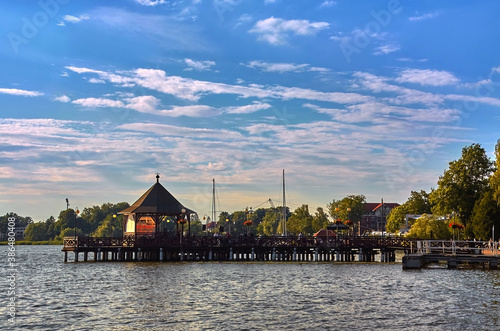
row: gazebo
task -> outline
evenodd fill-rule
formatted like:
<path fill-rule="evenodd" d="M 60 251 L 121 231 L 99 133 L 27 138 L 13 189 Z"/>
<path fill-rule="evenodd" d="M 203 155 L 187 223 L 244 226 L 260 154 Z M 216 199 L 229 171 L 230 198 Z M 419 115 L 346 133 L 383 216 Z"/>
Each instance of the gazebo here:
<path fill-rule="evenodd" d="M 159 182 L 159 174 L 156 175 L 156 183 L 148 190 L 134 203 L 129 207 L 118 213 L 124 215 L 124 236 L 128 235 L 147 234 L 158 234 L 160 223 L 168 217 L 172 217 L 179 224 L 188 223 L 188 228 L 190 233 L 191 214 L 192 215 L 197 213 L 184 206 L 169 192 Z"/>

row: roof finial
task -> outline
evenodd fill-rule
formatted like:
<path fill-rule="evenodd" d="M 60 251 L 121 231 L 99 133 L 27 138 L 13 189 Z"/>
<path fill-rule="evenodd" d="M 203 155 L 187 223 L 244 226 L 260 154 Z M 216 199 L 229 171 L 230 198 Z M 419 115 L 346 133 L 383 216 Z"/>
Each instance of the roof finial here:
<path fill-rule="evenodd" d="M 159 173 L 156 173 L 156 177 L 157 183 L 159 183 L 159 179 L 160 177 Z"/>

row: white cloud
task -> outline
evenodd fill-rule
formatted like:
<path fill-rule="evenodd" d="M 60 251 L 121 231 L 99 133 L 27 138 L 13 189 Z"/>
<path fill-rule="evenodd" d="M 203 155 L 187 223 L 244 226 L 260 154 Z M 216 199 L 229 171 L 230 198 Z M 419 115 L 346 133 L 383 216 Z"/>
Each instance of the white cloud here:
<path fill-rule="evenodd" d="M 135 0 L 138 4 L 146 6 L 154 6 L 167 3 L 167 1 L 165 0 Z"/>
<path fill-rule="evenodd" d="M 243 106 L 228 107 L 225 109 L 227 113 L 234 114 L 245 114 L 252 113 L 256 112 L 260 110 L 268 109 L 272 107 L 270 104 L 256 101 L 251 104 Z"/>
<path fill-rule="evenodd" d="M 63 16 L 63 26 L 65 22 L 74 23 L 78 23 L 82 21 L 90 19 L 90 18 L 88 15 L 84 14 L 78 16 L 68 15 Z"/>
<path fill-rule="evenodd" d="M 64 95 L 54 98 L 55 101 L 57 101 L 61 102 L 66 103 L 72 100 L 68 97 L 69 96 Z"/>
<path fill-rule="evenodd" d="M 78 99 L 71 102 L 85 107 L 92 107 L 90 108 L 99 107 L 124 107 L 124 103 L 120 101 L 102 98 L 81 98 L 83 99 Z"/>
<path fill-rule="evenodd" d="M 173 117 L 187 116 L 188 117 L 209 117 L 221 115 L 222 111 L 212 107 L 205 105 L 193 105 L 191 106 L 175 106 L 168 110 L 161 110 L 159 114 L 161 115 Z"/>
<path fill-rule="evenodd" d="M 249 32 L 257 34 L 259 39 L 275 45 L 285 44 L 289 34 L 299 35 L 303 36 L 316 34 L 320 31 L 329 27 L 329 24 L 325 22 L 311 22 L 307 20 L 285 20 L 278 18 L 271 17 L 267 19 L 258 21 Z"/>
<path fill-rule="evenodd" d="M 392 43 L 384 45 L 375 48 L 374 56 L 375 55 L 387 54 L 400 50 L 400 46 L 396 44 Z"/>
<path fill-rule="evenodd" d="M 267 72 L 278 72 L 282 73 L 287 72 L 302 72 L 306 70 L 309 66 L 308 64 L 304 64 L 282 63 L 270 63 L 259 61 L 250 61 L 246 66 L 250 68 L 259 68 Z"/>
<path fill-rule="evenodd" d="M 87 81 L 90 83 L 97 84 L 101 84 L 106 82 L 103 79 L 91 78 Z"/>
<path fill-rule="evenodd" d="M 440 15 L 439 14 L 438 12 L 431 12 L 433 13 L 429 13 L 418 15 L 418 14 L 414 16 L 409 17 L 409 21 L 413 22 L 418 21 L 420 21 L 434 18 Z"/>
<path fill-rule="evenodd" d="M 40 96 L 44 95 L 44 93 L 35 91 L 31 91 L 18 89 L 6 88 L 0 88 L 0 93 L 3 94 L 7 94 L 21 96 L 26 96 L 31 97 Z"/>
<path fill-rule="evenodd" d="M 156 97 L 152 96 L 141 96 L 137 97 L 129 98 L 125 99 L 128 103 L 126 107 L 140 112 L 147 113 L 157 113 L 157 105 L 159 104 L 159 100 Z"/>
<path fill-rule="evenodd" d="M 214 94 L 230 94 L 245 98 L 253 97 L 260 98 L 300 99 L 335 102 L 345 104 L 349 104 L 368 100 L 372 97 L 362 95 L 355 93 L 331 92 L 323 92 L 307 89 L 292 87 L 275 86 L 269 87 L 254 85 L 244 86 L 205 81 L 195 80 L 178 76 L 167 76 L 165 71 L 156 69 L 137 69 L 133 71 L 124 72 L 120 72 L 120 75 L 85 68 L 67 67 L 69 70 L 82 73 L 97 73 L 99 77 L 110 82 L 123 84 L 125 82 L 132 86 L 136 85 L 163 93 L 172 95 L 178 98 L 193 101 L 197 101 L 205 95 Z"/>
<path fill-rule="evenodd" d="M 206 71 L 211 70 L 211 67 L 216 65 L 214 64 L 217 64 L 213 61 L 195 61 L 191 59 L 185 57 L 184 62 L 189 66 L 185 70 L 191 71 L 190 70 Z"/>
<path fill-rule="evenodd" d="M 338 3 L 335 1 L 328 1 L 326 0 L 321 3 L 320 8 L 330 7 L 335 5 Z"/>
<path fill-rule="evenodd" d="M 399 76 L 395 81 L 402 83 L 411 83 L 423 85 L 440 86 L 451 85 L 455 85 L 459 83 L 459 79 L 452 74 L 446 71 L 414 69 L 407 69 L 400 72 Z"/>

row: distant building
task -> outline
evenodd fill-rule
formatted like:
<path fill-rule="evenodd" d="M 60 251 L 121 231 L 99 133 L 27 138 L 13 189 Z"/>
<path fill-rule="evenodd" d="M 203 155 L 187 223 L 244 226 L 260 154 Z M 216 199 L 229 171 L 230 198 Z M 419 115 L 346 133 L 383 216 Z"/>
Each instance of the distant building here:
<path fill-rule="evenodd" d="M 400 204 L 396 203 L 387 203 L 383 202 L 377 203 L 365 203 L 365 213 L 361 221 L 360 228 L 360 235 L 366 232 L 379 231 L 377 232 L 386 231 L 386 226 L 387 216 L 393 208 L 400 206 Z"/>

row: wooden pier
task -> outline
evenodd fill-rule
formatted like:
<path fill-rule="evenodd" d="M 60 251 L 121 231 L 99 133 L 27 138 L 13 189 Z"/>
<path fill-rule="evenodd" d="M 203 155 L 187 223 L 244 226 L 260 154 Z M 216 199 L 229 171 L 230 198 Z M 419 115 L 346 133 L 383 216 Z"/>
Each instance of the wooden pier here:
<path fill-rule="evenodd" d="M 396 250 L 410 250 L 412 246 L 412 241 L 403 237 L 343 236 L 323 238 L 304 236 L 300 237 L 294 236 L 245 236 L 234 238 L 210 236 L 200 236 L 182 237 L 178 235 L 138 235 L 116 238 L 64 237 L 64 262 L 68 262 L 68 253 L 74 252 L 74 262 L 85 261 L 196 261 L 297 261 L 301 262 L 342 261 L 375 262 L 377 255 L 379 262 L 396 262 Z M 83 261 L 80 255 L 83 254 Z"/>
<path fill-rule="evenodd" d="M 500 253 L 498 250 L 498 243 L 494 243 L 471 241 L 450 241 L 428 240 L 421 240 L 416 242 L 417 245 L 416 250 L 413 250 L 404 256 L 402 261 L 404 269 L 418 269 L 434 265 L 443 265 L 450 269 L 461 267 L 467 267 L 480 268 L 494 270 L 498 268 L 500 257 Z"/>

